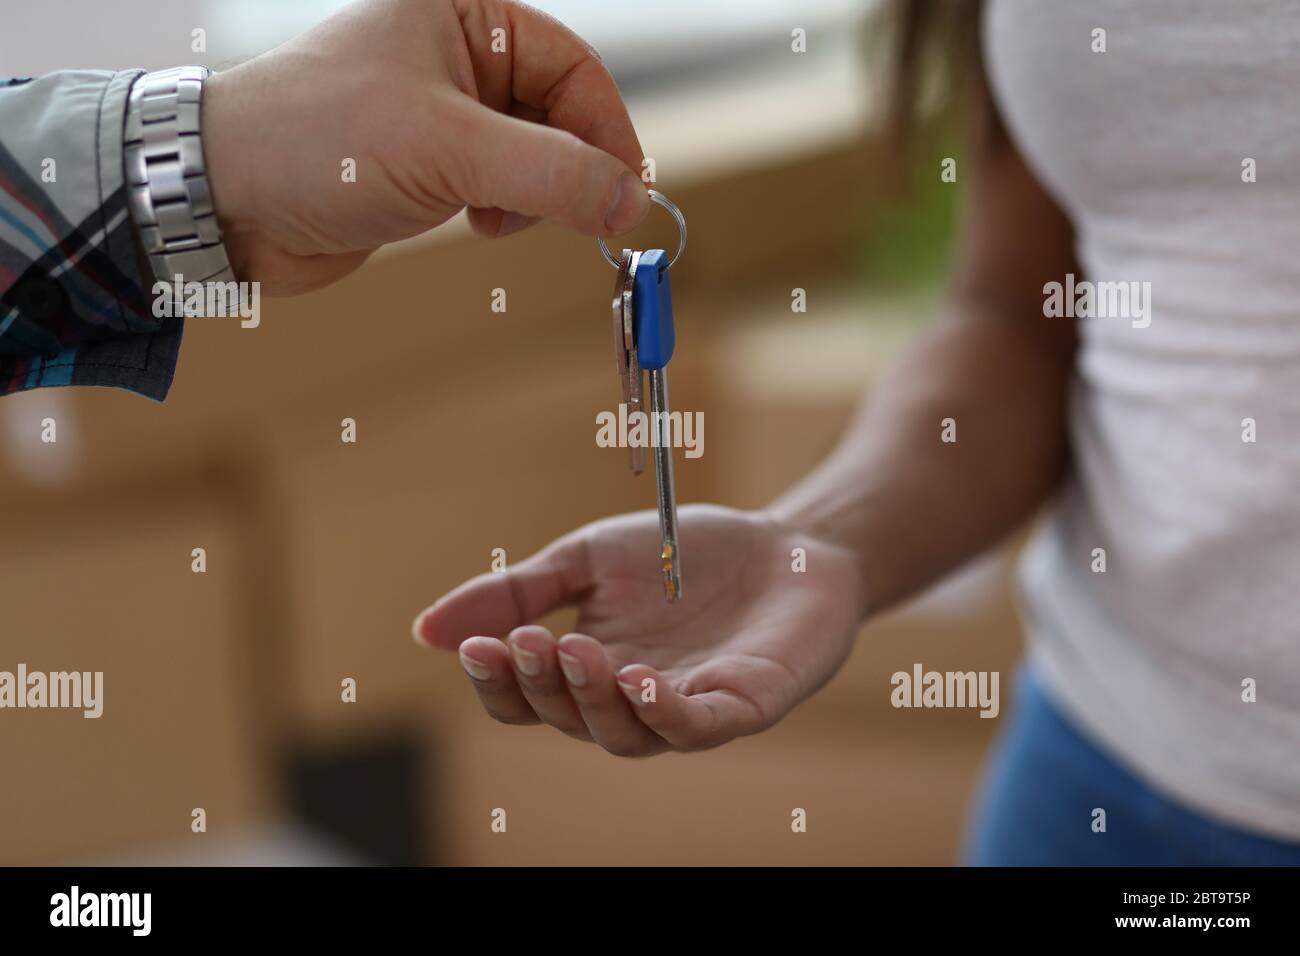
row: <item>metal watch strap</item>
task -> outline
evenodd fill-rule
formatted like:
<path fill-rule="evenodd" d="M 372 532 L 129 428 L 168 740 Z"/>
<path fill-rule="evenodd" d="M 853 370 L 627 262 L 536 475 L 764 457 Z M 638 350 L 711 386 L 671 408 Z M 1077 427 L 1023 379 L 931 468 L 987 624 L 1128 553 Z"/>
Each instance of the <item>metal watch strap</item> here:
<path fill-rule="evenodd" d="M 200 109 L 203 83 L 211 73 L 206 67 L 187 66 L 141 75 L 130 89 L 124 139 L 125 174 L 131 214 L 158 281 L 170 283 L 180 275 L 188 282 L 234 281 L 214 207 L 200 139 Z"/>

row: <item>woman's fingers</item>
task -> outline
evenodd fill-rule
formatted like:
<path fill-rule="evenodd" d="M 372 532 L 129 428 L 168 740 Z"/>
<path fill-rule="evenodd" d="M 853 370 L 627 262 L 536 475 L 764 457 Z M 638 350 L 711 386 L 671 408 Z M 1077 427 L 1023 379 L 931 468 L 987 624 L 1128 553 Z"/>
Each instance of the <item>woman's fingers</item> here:
<path fill-rule="evenodd" d="M 635 663 L 615 673 L 601 644 L 589 636 L 570 633 L 557 642 L 545 627 L 525 626 L 514 629 L 505 642 L 487 637 L 472 637 L 459 647 L 460 659 L 486 711 L 496 720 L 510 724 L 546 723 L 573 737 L 594 742 L 617 756 L 648 756 L 672 749 L 686 751 L 706 749 L 761 729 L 766 723 L 758 705 L 731 689 L 717 689 L 685 696 L 653 668 Z"/>
<path fill-rule="evenodd" d="M 515 629 L 507 638 L 506 645 L 510 652 L 516 681 L 524 697 L 535 713 L 542 721 L 573 737 L 588 741 L 592 739 L 582 716 L 569 691 L 557 657 L 555 639 L 544 627 L 530 625 Z"/>
<path fill-rule="evenodd" d="M 617 673 L 618 687 L 631 705 L 636 717 L 658 736 L 678 750 L 699 750 L 717 746 L 739 736 L 755 732 L 764 725 L 761 712 L 752 702 L 733 691 L 718 689 L 695 695 L 684 695 L 652 668 L 640 664 L 627 666 Z"/>
<path fill-rule="evenodd" d="M 619 689 L 603 647 L 595 639 L 584 635 L 570 634 L 561 638 L 557 646 L 557 657 L 570 693 L 594 741 L 611 753 L 620 756 L 648 756 L 670 749 L 665 740 L 654 733 L 633 714 L 631 705 Z"/>
<path fill-rule="evenodd" d="M 503 642 L 490 637 L 472 637 L 462 643 L 458 649 L 461 663 L 475 689 L 484 708 L 494 719 L 507 724 L 535 724 L 541 721 L 523 694 L 516 679 L 507 648 Z"/>
<path fill-rule="evenodd" d="M 502 572 L 487 573 L 465 582 L 418 615 L 412 628 L 417 642 L 444 649 L 457 649 L 469 636 L 485 634 L 503 636 L 553 610 L 574 603 L 594 585 L 583 537 L 576 532 L 557 540 L 536 554 Z"/>

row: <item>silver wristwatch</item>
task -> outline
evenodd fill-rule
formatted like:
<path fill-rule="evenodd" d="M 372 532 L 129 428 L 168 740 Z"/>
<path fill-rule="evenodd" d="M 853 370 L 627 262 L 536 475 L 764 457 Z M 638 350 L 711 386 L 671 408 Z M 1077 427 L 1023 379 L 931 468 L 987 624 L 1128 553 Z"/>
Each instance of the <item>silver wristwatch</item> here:
<path fill-rule="evenodd" d="M 225 282 L 234 280 L 216 216 L 207 175 L 200 135 L 200 109 L 203 84 L 211 73 L 206 67 L 188 66 L 140 75 L 130 90 L 125 122 L 124 159 L 130 210 L 157 281 L 170 284 L 182 275 L 185 282 Z"/>

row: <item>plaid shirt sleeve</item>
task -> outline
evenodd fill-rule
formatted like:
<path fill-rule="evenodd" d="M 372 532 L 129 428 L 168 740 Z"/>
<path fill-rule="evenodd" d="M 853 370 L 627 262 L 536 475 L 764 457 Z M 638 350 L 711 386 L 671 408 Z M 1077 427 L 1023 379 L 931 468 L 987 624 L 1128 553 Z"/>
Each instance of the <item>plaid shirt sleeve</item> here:
<path fill-rule="evenodd" d="M 170 389 L 182 333 L 181 319 L 155 319 L 146 281 L 137 258 L 134 231 L 127 204 L 122 141 L 128 91 L 140 72 L 64 71 L 31 80 L 0 80 L 0 395 L 43 386 L 92 385 L 119 387 L 161 401 Z"/>

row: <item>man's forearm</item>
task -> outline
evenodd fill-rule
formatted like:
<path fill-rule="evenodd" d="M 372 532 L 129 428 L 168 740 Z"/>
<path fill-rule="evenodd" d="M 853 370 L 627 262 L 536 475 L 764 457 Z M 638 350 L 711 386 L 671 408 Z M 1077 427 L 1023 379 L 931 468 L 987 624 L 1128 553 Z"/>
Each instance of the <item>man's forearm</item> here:
<path fill-rule="evenodd" d="M 1067 451 L 1065 409 L 1072 359 L 1059 334 L 1041 334 L 1026 322 L 1052 322 L 1040 317 L 1007 319 L 996 314 L 996 306 L 953 305 L 938 325 L 913 346 L 878 389 L 868 396 L 837 450 L 822 465 L 770 507 L 777 519 L 849 546 L 860 556 L 867 612 L 875 612 L 923 588 L 960 563 L 996 542 L 1035 510 L 1061 479 Z"/>

